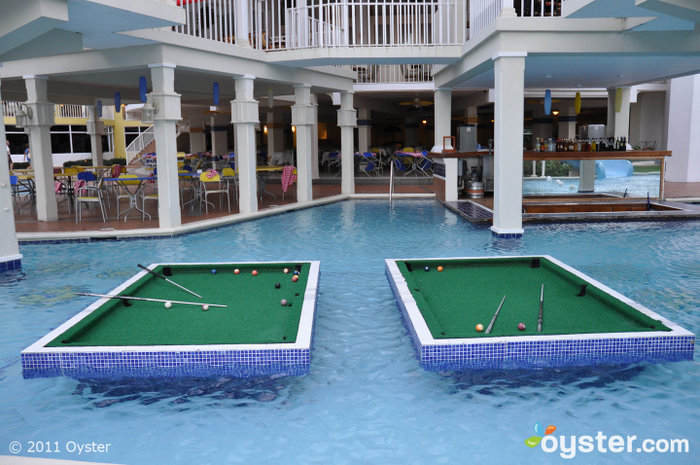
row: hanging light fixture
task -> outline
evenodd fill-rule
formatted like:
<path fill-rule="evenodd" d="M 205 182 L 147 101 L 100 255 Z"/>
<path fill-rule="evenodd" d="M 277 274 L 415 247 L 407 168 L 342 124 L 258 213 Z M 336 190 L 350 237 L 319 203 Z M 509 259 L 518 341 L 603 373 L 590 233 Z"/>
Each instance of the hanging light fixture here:
<path fill-rule="evenodd" d="M 576 92 L 575 99 L 575 111 L 577 115 L 580 114 L 581 106 L 581 96 L 580 92 Z"/>
<path fill-rule="evenodd" d="M 551 91 L 552 90 L 548 89 L 545 91 L 544 106 L 544 111 L 545 115 L 549 115 L 551 111 L 552 98 L 551 97 Z"/>

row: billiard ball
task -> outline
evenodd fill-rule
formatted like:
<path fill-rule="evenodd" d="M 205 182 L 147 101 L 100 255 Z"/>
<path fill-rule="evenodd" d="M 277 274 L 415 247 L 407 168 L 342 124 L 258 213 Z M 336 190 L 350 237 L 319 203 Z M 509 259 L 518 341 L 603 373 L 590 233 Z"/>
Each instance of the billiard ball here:
<path fill-rule="evenodd" d="M 286 299 L 282 299 L 280 303 L 281 303 L 282 306 L 287 306 L 287 302 L 288 303 Z"/>
<path fill-rule="evenodd" d="M 299 271 L 297 270 L 296 270 L 292 273 L 295 275 L 299 275 Z"/>
<path fill-rule="evenodd" d="M 519 323 L 518 326 L 518 330 L 523 331 L 526 329 L 526 325 L 523 323 Z"/>
<path fill-rule="evenodd" d="M 443 267 L 442 266 L 438 266 L 437 269 L 438 272 L 442 272 L 443 271 Z"/>
<path fill-rule="evenodd" d="M 283 271 L 286 275 L 287 274 L 289 273 L 289 269 L 288 268 L 284 268 Z"/>
<path fill-rule="evenodd" d="M 202 307 L 203 311 L 207 311 L 209 310 L 209 306 L 208 304 L 204 304 Z"/>
<path fill-rule="evenodd" d="M 170 301 L 166 301 L 164 304 L 164 306 L 166 309 L 170 309 L 172 307 L 172 303 Z"/>
<path fill-rule="evenodd" d="M 215 270 L 217 269 L 212 269 L 211 272 L 212 275 L 215 275 L 217 271 Z"/>
<path fill-rule="evenodd" d="M 241 271 L 237 268 L 235 269 L 234 270 L 234 274 L 238 275 L 240 272 Z"/>
<path fill-rule="evenodd" d="M 484 330 L 484 326 L 481 324 L 477 324 L 475 328 L 477 332 L 482 332 Z"/>
<path fill-rule="evenodd" d="M 278 283 L 275 283 L 275 288 L 278 289 L 282 286 L 281 285 L 278 281 Z"/>
<path fill-rule="evenodd" d="M 294 275 L 292 278 L 293 283 L 294 282 L 297 282 L 299 278 L 298 275 Z"/>
<path fill-rule="evenodd" d="M 252 270 L 251 274 L 253 275 L 251 276 L 256 276 L 258 275 L 258 271 L 256 270 Z"/>
<path fill-rule="evenodd" d="M 427 272 L 430 270 L 429 266 L 425 266 L 424 270 Z"/>

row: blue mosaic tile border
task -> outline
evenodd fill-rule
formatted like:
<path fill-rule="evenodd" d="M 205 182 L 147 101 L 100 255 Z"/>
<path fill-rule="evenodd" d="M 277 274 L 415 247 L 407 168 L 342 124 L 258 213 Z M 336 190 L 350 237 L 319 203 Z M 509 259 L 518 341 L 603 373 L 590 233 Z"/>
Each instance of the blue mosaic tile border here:
<path fill-rule="evenodd" d="M 420 364 L 424 369 L 431 371 L 443 371 L 473 369 L 513 369 L 558 368 L 577 366 L 608 365 L 634 363 L 642 361 L 661 362 L 693 360 L 695 341 L 695 336 L 685 330 L 683 334 L 655 335 L 629 333 L 629 336 L 617 337 L 607 337 L 579 335 L 574 338 L 565 335 L 558 339 L 551 336 L 529 338 L 525 340 L 502 340 L 487 342 L 458 342 L 454 338 L 450 342 L 425 344 L 420 338 L 405 303 L 401 297 L 397 280 L 403 277 L 393 275 L 388 264 L 393 260 L 387 260 L 385 272 L 399 307 L 401 316 L 410 336 Z"/>
<path fill-rule="evenodd" d="M 21 259 L 17 259 L 15 260 L 11 260 L 3 262 L 0 262 L 0 272 L 8 271 L 11 270 L 20 269 L 21 267 Z"/>
<path fill-rule="evenodd" d="M 621 364 L 645 361 L 658 362 L 692 360 L 695 341 L 694 336 L 655 336 L 651 337 L 640 337 L 597 339 L 527 341 L 519 342 L 464 344 L 450 344 L 427 346 L 422 346 L 420 352 L 420 365 L 429 371 L 476 369 L 495 369 L 559 367 Z"/>
<path fill-rule="evenodd" d="M 310 362 L 310 349 L 265 349 L 261 350 L 206 350 L 184 351 L 103 352 L 43 353 L 21 353 L 24 378 L 31 378 L 64 375 L 77 378 L 167 377 L 232 375 L 238 377 L 247 377 L 277 374 L 288 375 L 299 375 L 308 373 Z"/>

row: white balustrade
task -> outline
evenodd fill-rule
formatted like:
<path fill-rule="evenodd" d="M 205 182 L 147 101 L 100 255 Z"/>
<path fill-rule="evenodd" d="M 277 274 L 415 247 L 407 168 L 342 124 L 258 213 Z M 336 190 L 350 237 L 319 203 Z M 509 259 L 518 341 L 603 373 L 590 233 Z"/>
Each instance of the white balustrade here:
<path fill-rule="evenodd" d="M 172 28 L 177 32 L 210 40 L 236 44 L 236 38 L 247 37 L 246 44 L 237 44 L 269 51 L 299 49 L 313 47 L 380 47 L 453 45 L 459 43 L 457 29 L 466 25 L 457 25 L 455 19 L 456 7 L 467 4 L 460 0 L 310 0 L 304 2 L 272 0 L 202 0 L 195 2 L 185 0 L 178 3 L 186 11 L 186 23 Z M 247 22 L 236 21 L 236 6 L 239 2 L 238 11 L 245 12 Z"/>

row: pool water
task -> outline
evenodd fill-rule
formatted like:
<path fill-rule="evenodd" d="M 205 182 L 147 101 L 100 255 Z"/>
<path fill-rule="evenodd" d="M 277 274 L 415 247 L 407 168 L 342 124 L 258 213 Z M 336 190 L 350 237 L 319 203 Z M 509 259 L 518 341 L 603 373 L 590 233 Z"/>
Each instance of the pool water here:
<path fill-rule="evenodd" d="M 659 174 L 644 174 L 627 177 L 623 177 L 596 179 L 594 185 L 594 193 L 614 193 L 621 194 L 626 191 L 628 196 L 646 198 L 647 194 L 651 197 L 658 197 L 659 191 Z M 579 178 L 555 177 L 548 178 L 523 178 L 523 195 L 549 194 L 570 194 L 578 192 L 579 182 Z"/>
<path fill-rule="evenodd" d="M 554 435 L 634 435 L 641 439 L 688 439 L 690 453 L 664 454 L 578 452 L 574 463 L 697 464 L 700 441 L 700 370 L 697 362 L 687 362 L 547 370 L 446 373 L 427 372 L 420 368 L 384 272 L 384 258 L 551 254 L 695 333 L 700 329 L 700 222 L 553 224 L 528 226 L 521 240 L 494 240 L 488 228 L 472 225 L 434 201 L 396 201 L 392 211 L 385 201 L 347 201 L 169 239 L 20 246 L 24 256 L 22 272 L 0 274 L 0 337 L 0 456 L 19 443 L 22 455 L 128 464 L 439 464 L 484 463 L 505 464 L 562 463 L 560 455 L 524 445 L 536 423 L 558 427 Z M 19 352 L 92 301 L 74 292 L 107 292 L 138 271 L 137 263 L 196 261 L 266 261 L 270 260 L 321 260 L 321 276 L 311 368 L 308 376 L 286 378 L 93 381 L 66 378 L 22 379 Z M 29 453 L 30 440 L 58 445 L 61 453 Z M 108 452 L 84 452 L 79 455 L 74 443 L 110 443 Z"/>

